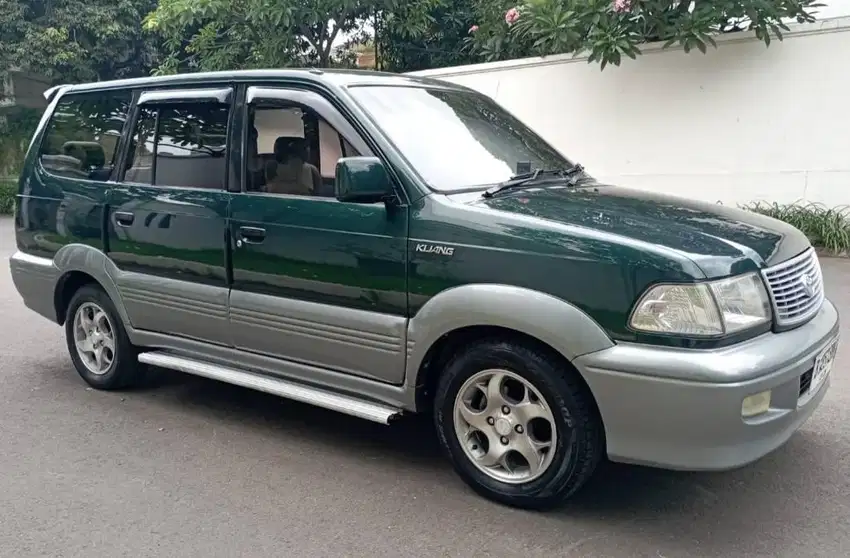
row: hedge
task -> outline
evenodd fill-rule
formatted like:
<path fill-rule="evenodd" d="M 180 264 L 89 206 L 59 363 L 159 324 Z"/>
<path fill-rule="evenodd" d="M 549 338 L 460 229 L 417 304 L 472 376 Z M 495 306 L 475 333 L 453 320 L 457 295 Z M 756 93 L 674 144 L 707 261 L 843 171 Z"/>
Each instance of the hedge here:
<path fill-rule="evenodd" d="M 14 212 L 15 202 L 18 186 L 18 182 L 17 178 L 0 178 L 0 215 L 11 214 Z"/>
<path fill-rule="evenodd" d="M 772 217 L 790 224 L 805 233 L 814 247 L 822 249 L 829 255 L 850 255 L 850 207 L 843 206 L 831 208 L 822 204 L 814 203 L 803 204 L 799 203 L 784 204 L 758 202 L 743 206 L 748 210 Z"/>

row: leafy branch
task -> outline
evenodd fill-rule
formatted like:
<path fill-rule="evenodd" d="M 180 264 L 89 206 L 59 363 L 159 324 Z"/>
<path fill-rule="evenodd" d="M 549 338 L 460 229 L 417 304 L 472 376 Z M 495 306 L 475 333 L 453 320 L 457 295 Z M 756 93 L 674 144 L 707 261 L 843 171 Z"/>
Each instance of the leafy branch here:
<path fill-rule="evenodd" d="M 824 5 L 814 0 L 593 0 L 526 0 L 518 5 L 503 1 L 479 0 L 475 10 L 479 21 L 472 27 L 467 43 L 470 49 L 486 60 L 498 60 L 523 56 L 543 56 L 555 54 L 587 52 L 589 63 L 599 63 L 602 69 L 611 64 L 619 66 L 624 58 L 635 58 L 641 54 L 639 46 L 647 42 L 663 41 L 665 48 L 679 44 L 686 53 L 694 49 L 706 53 L 709 46 L 716 47 L 714 35 L 750 30 L 769 47 L 772 38 L 782 39 L 789 19 L 803 23 L 814 21 L 815 9 Z"/>

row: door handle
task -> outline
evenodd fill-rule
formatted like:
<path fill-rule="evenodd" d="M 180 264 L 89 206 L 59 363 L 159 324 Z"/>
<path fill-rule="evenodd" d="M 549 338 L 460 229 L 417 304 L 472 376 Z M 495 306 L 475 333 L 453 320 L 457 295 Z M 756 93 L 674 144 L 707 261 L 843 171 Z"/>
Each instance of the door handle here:
<path fill-rule="evenodd" d="M 265 229 L 256 227 L 249 227 L 240 227 L 239 230 L 240 236 L 243 241 L 247 243 L 258 244 L 264 241 L 266 234 Z"/>
<path fill-rule="evenodd" d="M 133 224 L 134 220 L 134 214 L 129 212 L 115 212 L 114 217 L 117 225 L 122 226 L 129 226 Z"/>

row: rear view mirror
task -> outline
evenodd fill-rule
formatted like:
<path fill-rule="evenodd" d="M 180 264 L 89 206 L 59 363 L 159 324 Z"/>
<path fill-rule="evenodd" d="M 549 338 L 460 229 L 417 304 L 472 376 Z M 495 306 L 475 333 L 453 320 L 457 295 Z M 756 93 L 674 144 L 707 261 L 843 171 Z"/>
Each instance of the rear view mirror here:
<path fill-rule="evenodd" d="M 384 165 L 378 157 L 364 156 L 341 158 L 337 163 L 335 173 L 335 183 L 336 197 L 340 202 L 361 203 L 374 203 L 383 201 L 393 193 L 391 181 Z"/>

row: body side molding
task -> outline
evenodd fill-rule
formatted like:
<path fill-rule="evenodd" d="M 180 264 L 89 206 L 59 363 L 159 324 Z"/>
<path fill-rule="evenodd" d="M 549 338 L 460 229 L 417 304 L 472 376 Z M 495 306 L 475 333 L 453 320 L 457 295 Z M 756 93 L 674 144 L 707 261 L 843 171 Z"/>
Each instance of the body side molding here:
<path fill-rule="evenodd" d="M 363 377 L 322 368 L 318 366 L 250 352 L 226 346 L 164 334 L 128 328 L 128 334 L 139 345 L 150 351 L 158 350 L 169 354 L 203 362 L 294 382 L 300 385 L 308 385 L 320 390 L 352 396 L 381 405 L 406 411 L 415 411 L 414 390 L 403 386 L 399 386 L 373 380 Z"/>

